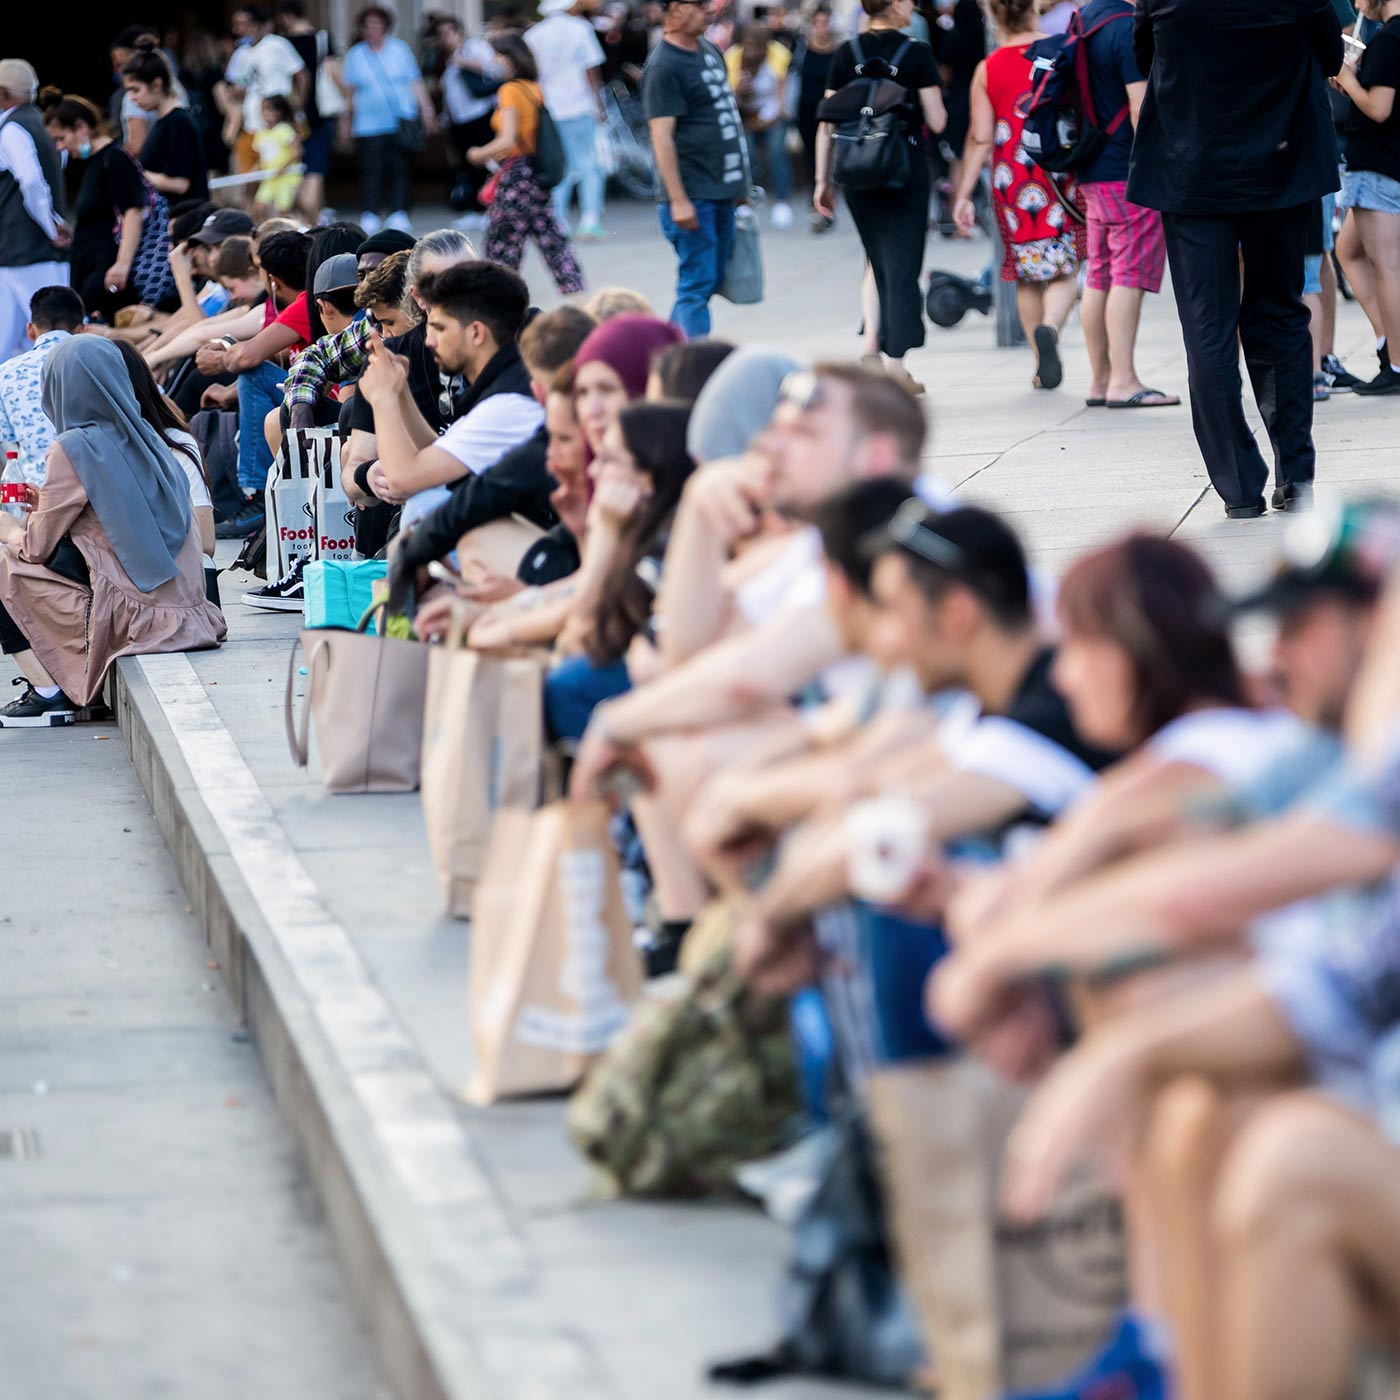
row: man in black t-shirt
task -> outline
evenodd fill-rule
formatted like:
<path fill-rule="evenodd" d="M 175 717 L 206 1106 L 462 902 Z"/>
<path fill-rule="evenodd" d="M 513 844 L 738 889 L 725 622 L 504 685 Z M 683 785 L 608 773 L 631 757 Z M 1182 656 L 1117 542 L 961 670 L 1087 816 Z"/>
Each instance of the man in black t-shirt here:
<path fill-rule="evenodd" d="M 720 51 L 703 36 L 710 18 L 707 0 L 669 0 L 665 12 L 665 32 L 643 71 L 642 96 L 658 172 L 659 217 L 662 230 L 676 252 L 678 261 L 676 299 L 670 318 L 690 339 L 709 335 L 711 324 L 708 302 L 723 282 L 734 240 L 735 207 L 748 193 L 741 118 Z"/>

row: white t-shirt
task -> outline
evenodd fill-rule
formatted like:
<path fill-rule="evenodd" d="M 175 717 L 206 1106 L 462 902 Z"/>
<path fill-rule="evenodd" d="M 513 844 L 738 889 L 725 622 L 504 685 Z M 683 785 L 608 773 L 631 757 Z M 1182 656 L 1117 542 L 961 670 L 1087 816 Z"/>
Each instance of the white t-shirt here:
<path fill-rule="evenodd" d="M 476 97 L 468 90 L 464 70 L 455 64 L 449 64 L 443 76 L 441 85 L 448 117 L 455 124 L 465 124 L 490 113 L 496 106 L 496 96 Z M 484 69 L 492 69 L 497 56 L 488 41 L 480 38 L 467 39 L 454 56 L 469 60 Z"/>
<path fill-rule="evenodd" d="M 434 445 L 450 454 L 469 471 L 479 475 L 493 467 L 507 451 L 529 439 L 543 423 L 544 410 L 533 397 L 515 393 L 489 395 L 448 427 Z M 410 497 L 402 508 L 402 528 L 407 528 L 447 499 L 451 488 L 445 484 L 428 488 Z"/>
<path fill-rule="evenodd" d="M 243 104 L 243 129 L 249 133 L 264 130 L 261 108 L 262 99 L 271 96 L 291 97 L 294 90 L 294 77 L 306 67 L 295 48 L 286 38 L 270 33 L 257 43 L 237 49 L 231 57 L 226 77 L 229 84 L 246 89 Z"/>
<path fill-rule="evenodd" d="M 542 93 L 549 111 L 556 121 L 565 121 L 595 114 L 596 106 L 588 76 L 589 70 L 603 65 L 605 57 L 593 26 L 586 20 L 569 14 L 557 14 L 543 20 L 525 32 L 525 39 L 536 59 Z"/>
<path fill-rule="evenodd" d="M 189 481 L 192 508 L 212 508 L 212 500 L 200 464 L 202 458 L 195 438 L 189 433 L 171 428 L 166 435 L 183 449 L 172 454 Z"/>
<path fill-rule="evenodd" d="M 1232 790 L 1247 784 L 1279 755 L 1298 746 L 1308 736 L 1308 727 L 1294 714 L 1285 710 L 1258 711 L 1224 706 L 1183 715 L 1164 726 L 1149 742 L 1148 749 L 1159 761 L 1192 764 L 1213 774 Z"/>

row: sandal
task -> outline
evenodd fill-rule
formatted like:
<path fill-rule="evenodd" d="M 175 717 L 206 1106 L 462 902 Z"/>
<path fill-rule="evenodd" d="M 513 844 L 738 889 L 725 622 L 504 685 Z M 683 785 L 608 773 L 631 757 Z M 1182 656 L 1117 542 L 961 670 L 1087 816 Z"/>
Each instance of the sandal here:
<path fill-rule="evenodd" d="M 1180 398 L 1152 388 L 1146 388 L 1123 400 L 1105 400 L 1105 406 L 1111 409 L 1131 409 L 1179 406 L 1181 402 Z"/>
<path fill-rule="evenodd" d="M 1059 387 L 1063 378 L 1063 367 L 1058 354 L 1058 334 L 1051 326 L 1041 325 L 1035 329 L 1034 340 L 1037 356 L 1037 373 L 1033 382 L 1037 388 L 1052 390 Z"/>

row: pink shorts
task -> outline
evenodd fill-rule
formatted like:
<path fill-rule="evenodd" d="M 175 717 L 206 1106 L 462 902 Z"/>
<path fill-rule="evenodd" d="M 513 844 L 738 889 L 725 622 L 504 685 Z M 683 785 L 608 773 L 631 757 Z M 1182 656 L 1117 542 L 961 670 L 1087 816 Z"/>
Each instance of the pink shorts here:
<path fill-rule="evenodd" d="M 1105 291 L 1113 287 L 1139 288 L 1154 293 L 1160 290 L 1165 266 L 1165 246 L 1161 216 L 1158 211 L 1134 204 L 1126 198 L 1126 182 L 1108 182 L 1086 183 L 1080 187 L 1088 218 L 1088 252 L 1086 286 Z"/>

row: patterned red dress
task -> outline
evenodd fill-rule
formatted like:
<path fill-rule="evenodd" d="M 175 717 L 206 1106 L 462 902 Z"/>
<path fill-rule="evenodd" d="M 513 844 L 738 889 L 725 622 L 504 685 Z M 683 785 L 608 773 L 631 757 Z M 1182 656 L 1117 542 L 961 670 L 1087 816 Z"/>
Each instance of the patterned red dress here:
<path fill-rule="evenodd" d="M 1056 175 L 1054 185 L 1048 175 L 1028 158 L 1021 143 L 1026 104 L 1032 88 L 1031 65 L 1026 55 L 1029 45 L 997 49 L 985 61 L 987 91 L 995 117 L 992 163 L 992 202 L 1006 251 L 1002 271 L 1003 281 L 1046 281 L 1075 272 L 1086 253 L 1085 225 L 1071 216 L 1054 190 L 1057 183 L 1064 198 L 1079 206 L 1078 186 L 1072 175 Z"/>

